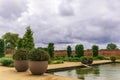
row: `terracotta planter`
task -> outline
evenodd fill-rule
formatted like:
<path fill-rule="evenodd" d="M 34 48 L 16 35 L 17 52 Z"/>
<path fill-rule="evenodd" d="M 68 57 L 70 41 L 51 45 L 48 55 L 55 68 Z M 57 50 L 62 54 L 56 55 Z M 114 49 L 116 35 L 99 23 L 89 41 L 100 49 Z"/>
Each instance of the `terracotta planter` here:
<path fill-rule="evenodd" d="M 48 61 L 30 61 L 29 63 L 29 67 L 32 74 L 35 75 L 41 75 L 45 73 L 47 69 L 48 65 Z"/>
<path fill-rule="evenodd" d="M 24 60 L 18 61 L 20 60 L 14 60 L 14 66 L 15 68 L 18 72 L 22 72 L 27 71 L 28 67 L 28 60 Z"/>

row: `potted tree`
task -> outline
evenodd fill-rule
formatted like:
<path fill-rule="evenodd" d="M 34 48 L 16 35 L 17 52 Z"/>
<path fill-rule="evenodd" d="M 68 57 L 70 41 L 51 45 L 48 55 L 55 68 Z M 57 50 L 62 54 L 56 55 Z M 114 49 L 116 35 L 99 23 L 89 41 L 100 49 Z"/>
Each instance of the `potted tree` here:
<path fill-rule="evenodd" d="M 116 57 L 115 56 L 111 56 L 110 59 L 113 63 L 114 62 L 116 61 Z"/>
<path fill-rule="evenodd" d="M 19 72 L 23 72 L 27 70 L 28 68 L 28 52 L 24 49 L 18 49 L 18 51 L 17 49 L 13 55 L 14 63 L 14 65 L 15 69 Z"/>
<path fill-rule="evenodd" d="M 29 56 L 29 61 L 30 59 L 29 64 L 29 66 L 30 70 L 33 75 L 41 75 L 45 73 L 47 69 L 48 66 L 49 54 L 43 50 L 36 48 L 38 49 L 32 49 L 34 50 L 30 51 Z"/>
<path fill-rule="evenodd" d="M 80 59 L 81 63 L 83 64 L 87 64 L 88 62 L 87 57 L 86 56 L 82 56 Z"/>

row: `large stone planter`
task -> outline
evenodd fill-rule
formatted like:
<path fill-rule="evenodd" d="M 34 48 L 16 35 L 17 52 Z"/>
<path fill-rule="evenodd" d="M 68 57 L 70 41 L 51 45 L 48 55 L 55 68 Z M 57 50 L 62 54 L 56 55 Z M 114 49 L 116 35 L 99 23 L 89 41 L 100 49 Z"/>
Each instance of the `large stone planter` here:
<path fill-rule="evenodd" d="M 18 61 L 20 60 L 14 60 L 14 66 L 15 68 L 18 72 L 22 72 L 27 71 L 28 67 L 28 60 L 24 60 Z"/>
<path fill-rule="evenodd" d="M 48 61 L 29 61 L 29 66 L 30 70 L 33 75 L 41 75 L 45 73 L 47 69 L 48 65 Z"/>

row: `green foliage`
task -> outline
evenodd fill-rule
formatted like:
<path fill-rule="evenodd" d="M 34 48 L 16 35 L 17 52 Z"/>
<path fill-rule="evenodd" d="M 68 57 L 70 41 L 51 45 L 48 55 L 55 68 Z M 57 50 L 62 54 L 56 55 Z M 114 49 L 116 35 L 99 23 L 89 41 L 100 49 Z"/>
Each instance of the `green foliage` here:
<path fill-rule="evenodd" d="M 68 46 L 67 49 L 67 56 L 70 57 L 71 57 L 72 51 L 71 46 Z"/>
<path fill-rule="evenodd" d="M 14 66 L 14 62 L 12 58 L 8 58 L 4 57 L 0 59 L 0 63 L 4 66 L 13 67 Z"/>
<path fill-rule="evenodd" d="M 97 45 L 93 45 L 92 48 L 93 57 L 99 56 L 97 55 L 99 54 L 98 51 L 99 49 Z"/>
<path fill-rule="evenodd" d="M 80 58 L 78 57 L 69 57 L 67 60 L 67 61 L 72 62 L 80 62 Z"/>
<path fill-rule="evenodd" d="M 6 50 L 11 49 L 15 49 L 17 42 L 17 41 L 19 37 L 18 36 L 20 35 L 8 32 L 7 33 L 2 36 L 2 37 L 5 41 L 5 48 Z"/>
<path fill-rule="evenodd" d="M 54 56 L 56 57 L 50 59 L 54 60 L 64 60 L 65 58 L 65 56 Z"/>
<path fill-rule="evenodd" d="M 106 48 L 109 50 L 114 50 L 118 49 L 116 44 L 110 43 L 106 45 L 108 46 Z"/>
<path fill-rule="evenodd" d="M 29 56 L 29 60 L 34 61 L 48 61 L 49 59 L 49 55 L 46 51 L 36 48 L 38 49 L 34 49 L 30 51 Z"/>
<path fill-rule="evenodd" d="M 55 57 L 54 56 L 54 43 L 49 43 L 48 46 L 48 52 L 51 58 Z"/>
<path fill-rule="evenodd" d="M 38 49 L 41 49 L 45 51 L 48 51 L 48 48 L 44 47 L 38 47 Z"/>
<path fill-rule="evenodd" d="M 33 33 L 31 29 L 29 28 L 31 27 L 27 27 L 26 30 L 26 31 L 23 37 L 23 48 L 29 50 L 33 49 L 34 48 L 34 44 Z"/>
<path fill-rule="evenodd" d="M 17 49 L 13 55 L 13 59 L 16 60 L 28 60 L 28 51 L 27 51 L 24 49 L 18 49 L 18 51 Z"/>
<path fill-rule="evenodd" d="M 65 62 L 62 60 L 49 60 L 49 64 L 61 64 Z"/>
<path fill-rule="evenodd" d="M 92 64 L 93 60 L 93 58 L 91 57 L 83 56 L 80 58 L 81 62 L 81 63 L 89 65 Z"/>
<path fill-rule="evenodd" d="M 97 56 L 92 58 L 95 60 L 108 60 L 110 59 L 103 56 Z"/>
<path fill-rule="evenodd" d="M 81 57 L 84 56 L 84 48 L 82 44 L 78 45 L 76 45 L 75 48 L 75 52 L 77 57 Z"/>
<path fill-rule="evenodd" d="M 110 59 L 113 63 L 114 62 L 116 61 L 116 57 L 115 56 L 111 56 Z"/>
<path fill-rule="evenodd" d="M 23 39 L 21 38 L 19 38 L 17 42 L 17 49 L 19 49 L 23 48 Z"/>
<path fill-rule="evenodd" d="M 0 39 L 0 57 L 4 57 L 5 53 L 4 55 L 4 40 L 2 39 Z"/>

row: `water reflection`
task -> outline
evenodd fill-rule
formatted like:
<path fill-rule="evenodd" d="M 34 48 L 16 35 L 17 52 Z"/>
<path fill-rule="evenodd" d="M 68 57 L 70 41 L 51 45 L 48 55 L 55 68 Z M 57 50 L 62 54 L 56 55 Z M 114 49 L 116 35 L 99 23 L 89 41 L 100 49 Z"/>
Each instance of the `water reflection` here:
<path fill-rule="evenodd" d="M 120 71 L 120 63 L 115 63 L 111 64 L 108 64 L 96 66 L 94 66 L 91 68 L 76 68 L 71 70 L 67 70 L 58 72 L 54 72 L 55 75 L 67 76 L 75 78 L 78 78 L 84 80 L 120 80 L 120 73 L 119 75 Z"/>
<path fill-rule="evenodd" d="M 90 74 L 94 74 L 95 76 L 99 76 L 100 70 L 99 72 L 99 67 L 97 66 L 92 67 L 94 68 L 78 68 L 74 70 L 76 70 L 77 78 L 85 80 L 83 79 L 85 79 L 85 75 Z"/>

